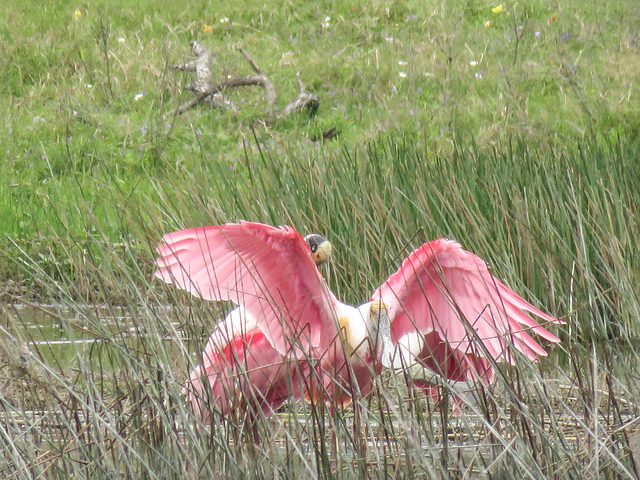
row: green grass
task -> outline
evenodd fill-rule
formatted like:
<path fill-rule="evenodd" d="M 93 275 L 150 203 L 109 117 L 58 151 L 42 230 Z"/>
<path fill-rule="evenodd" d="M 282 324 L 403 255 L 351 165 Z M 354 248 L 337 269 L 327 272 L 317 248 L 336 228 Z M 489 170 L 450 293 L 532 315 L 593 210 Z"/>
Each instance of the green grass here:
<path fill-rule="evenodd" d="M 177 118 L 174 110 L 192 94 L 181 88 L 191 77 L 168 68 L 190 58 L 189 40 L 198 39 L 219 55 L 215 69 L 221 78 L 249 74 L 250 69 L 236 48 L 245 48 L 275 83 L 280 107 L 296 94 L 295 73 L 299 71 L 308 88 L 320 96 L 321 109 L 312 121 L 300 116 L 255 129 L 256 140 L 282 157 L 307 153 L 319 147 L 314 140 L 324 131 L 335 127 L 339 138 L 322 146 L 325 151 L 349 150 L 396 132 L 414 139 L 427 150 L 450 157 L 459 138 L 474 139 L 479 149 L 501 149 L 512 138 L 534 147 L 573 148 L 576 140 L 637 139 L 640 107 L 634 81 L 640 56 L 636 35 L 637 5 L 623 1 L 592 5 L 533 2 L 525 6 L 506 4 L 503 13 L 492 13 L 490 4 L 475 1 L 453 6 L 438 3 L 402 2 L 390 7 L 380 2 L 356 2 L 319 5 L 297 2 L 269 12 L 250 2 L 235 2 L 215 9 L 206 2 L 178 3 L 160 8 L 154 2 L 86 2 L 76 5 L 65 2 L 37 9 L 8 4 L 0 10 L 0 49 L 2 60 L 0 111 L 3 120 L 0 207 L 0 230 L 14 237 L 33 239 L 44 223 L 66 228 L 50 216 L 49 202 L 69 204 L 69 216 L 73 216 L 80 186 L 92 194 L 95 181 L 128 191 L 152 191 L 151 180 L 172 174 L 174 168 L 197 170 L 202 163 L 231 167 L 244 158 L 244 145 L 255 141 L 250 123 L 265 118 L 265 107 L 260 88 L 247 88 L 231 93 L 241 112 L 215 111 L 203 105 Z M 111 220 L 113 212 L 97 212 Z"/>
<path fill-rule="evenodd" d="M 242 1 L 222 6 L 204 2 L 168 4 L 119 1 L 33 7 L 11 4 L 0 6 L 0 145 L 0 279 L 8 301 L 46 301 L 54 331 L 34 332 L 21 314 L 7 307 L 1 313 L 0 414 L 2 419 L 0 473 L 17 478 L 106 478 L 198 478 L 231 473 L 238 477 L 375 477 L 582 478 L 599 473 L 606 479 L 637 475 L 638 360 L 640 267 L 637 253 L 640 195 L 637 75 L 637 7 L 633 2 L 504 4 L 505 13 L 492 13 L 493 4 L 472 1 L 456 5 L 416 2 L 291 3 L 269 12 L 260 4 Z M 523 296 L 568 322 L 555 330 L 563 340 L 539 365 L 504 369 L 477 412 L 456 419 L 398 379 L 380 377 L 371 397 L 332 417 L 301 403 L 258 425 L 260 445 L 245 440 L 247 426 L 240 418 L 211 430 L 192 417 L 179 391 L 221 310 L 151 280 L 153 252 L 162 232 L 241 219 L 293 225 L 300 231 L 326 234 L 337 252 L 325 272 L 332 290 L 343 300 L 359 305 L 396 268 L 410 249 L 429 239 L 447 235 L 487 260 L 493 272 Z M 251 73 L 236 48 L 246 49 L 275 83 L 280 107 L 296 94 L 295 72 L 321 100 L 316 118 L 297 116 L 264 125 L 265 105 L 259 88 L 232 92 L 240 112 L 221 111 L 202 105 L 179 117 L 173 113 L 191 95 L 182 88 L 190 76 L 167 68 L 189 58 L 192 38 L 207 43 L 217 54 L 221 78 Z M 22 342 L 56 338 L 96 339 L 95 345 L 79 344 L 58 352 L 54 345 L 32 344 L 23 361 Z M 335 127 L 340 136 L 332 141 L 315 141 L 320 132 Z"/>

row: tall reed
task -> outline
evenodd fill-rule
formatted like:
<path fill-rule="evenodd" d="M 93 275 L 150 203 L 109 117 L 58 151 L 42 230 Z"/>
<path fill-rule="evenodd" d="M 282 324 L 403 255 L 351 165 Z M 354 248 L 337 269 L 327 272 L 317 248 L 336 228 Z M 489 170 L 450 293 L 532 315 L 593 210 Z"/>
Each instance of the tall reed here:
<path fill-rule="evenodd" d="M 194 162 L 191 170 L 167 167 L 166 179 L 152 179 L 154 190 L 135 197 L 123 194 L 115 185 L 104 185 L 102 201 L 118 208 L 118 216 L 101 218 L 87 205 L 52 204 L 57 221 L 83 221 L 90 235 L 86 239 L 62 238 L 53 260 L 72 265 L 59 271 L 24 253 L 17 261 L 35 278 L 52 305 L 42 307 L 72 348 L 65 358 L 32 327 L 24 309 L 3 306 L 2 323 L 3 388 L 0 392 L 0 471 L 6 478 L 307 478 L 407 478 L 545 478 L 632 477 L 638 475 L 638 343 L 640 310 L 638 255 L 640 180 L 636 163 L 637 148 L 623 143 L 579 145 L 572 151 L 532 150 L 517 141 L 492 151 L 459 147 L 451 157 L 436 156 L 405 137 L 390 137 L 351 151 L 333 151 L 325 144 L 311 154 L 293 149 L 283 154 L 248 144 L 244 158 L 231 169 L 225 163 Z M 151 279 L 153 251 L 161 233 L 183 227 L 232 221 L 240 219 L 293 225 L 301 232 L 317 231 L 332 240 L 336 255 L 324 272 L 334 293 L 349 303 L 361 303 L 396 268 L 409 250 L 428 239 L 447 235 L 487 260 L 494 273 L 523 296 L 568 322 L 556 330 L 563 341 L 536 365 L 520 360 L 515 367 L 500 366 L 495 384 L 483 391 L 480 405 L 465 407 L 460 415 L 426 397 L 405 378 L 386 373 L 376 379 L 372 394 L 347 408 L 291 403 L 271 417 L 259 417 L 252 437 L 241 413 L 204 426 L 185 405 L 180 390 L 212 328 L 228 308 L 195 299 Z"/>

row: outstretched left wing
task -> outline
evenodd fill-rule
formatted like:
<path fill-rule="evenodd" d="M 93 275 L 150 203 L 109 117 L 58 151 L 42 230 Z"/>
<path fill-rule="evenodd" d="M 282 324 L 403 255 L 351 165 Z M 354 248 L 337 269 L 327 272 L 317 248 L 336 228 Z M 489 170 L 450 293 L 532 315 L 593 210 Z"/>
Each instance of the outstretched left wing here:
<path fill-rule="evenodd" d="M 244 221 L 240 223 L 188 229 L 163 236 L 164 243 L 157 248 L 159 255 L 155 276 L 203 298 L 213 300 L 230 300 L 243 307 L 253 317 L 263 334 L 280 354 L 285 355 L 293 346 L 306 352 L 321 346 L 322 333 L 330 329 L 336 330 L 333 305 L 335 299 L 328 289 L 313 260 L 309 248 L 300 234 L 290 226 L 278 227 Z"/>

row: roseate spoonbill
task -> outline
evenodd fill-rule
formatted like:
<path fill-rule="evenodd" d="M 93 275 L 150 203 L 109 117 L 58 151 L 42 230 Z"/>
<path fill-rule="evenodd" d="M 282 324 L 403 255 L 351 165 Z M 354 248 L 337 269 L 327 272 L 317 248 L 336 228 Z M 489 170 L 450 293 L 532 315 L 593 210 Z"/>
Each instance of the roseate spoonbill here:
<path fill-rule="evenodd" d="M 558 338 L 529 317 L 526 311 L 552 323 L 564 323 L 531 305 L 490 274 L 485 262 L 452 240 L 440 239 L 425 243 L 407 257 L 398 271 L 389 277 L 373 294 L 372 300 L 356 308 L 340 302 L 325 284 L 302 237 L 291 227 L 274 227 L 256 223 L 243 222 L 185 230 L 165 235 L 158 251 L 156 276 L 207 300 L 231 300 L 242 308 L 217 327 L 210 341 L 215 351 L 191 377 L 195 395 L 203 390 L 198 378 L 208 376 L 217 406 L 225 413 L 232 407 L 236 389 L 244 391 L 238 376 L 217 390 L 218 373 L 213 365 L 223 356 L 241 361 L 251 368 L 270 368 L 262 383 L 253 379 L 253 391 L 265 413 L 291 396 L 298 398 L 304 395 L 309 401 L 330 400 L 335 404 L 348 404 L 353 393 L 367 394 L 372 375 L 380 372 L 382 366 L 409 373 L 417 381 L 426 385 L 452 384 L 462 391 L 478 380 L 489 382 L 493 376 L 492 362 L 514 362 L 513 351 L 519 351 L 532 361 L 547 354 L 528 333 L 534 332 L 550 342 L 559 342 Z"/>

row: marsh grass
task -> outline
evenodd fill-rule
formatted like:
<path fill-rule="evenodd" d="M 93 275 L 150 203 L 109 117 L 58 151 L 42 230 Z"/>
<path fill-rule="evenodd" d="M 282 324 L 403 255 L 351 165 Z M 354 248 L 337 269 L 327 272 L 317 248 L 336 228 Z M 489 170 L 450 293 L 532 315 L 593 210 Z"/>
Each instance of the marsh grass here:
<path fill-rule="evenodd" d="M 130 197 L 116 186 L 102 188 L 100 208 L 117 210 L 116 225 L 97 219 L 91 197 L 77 205 L 74 221 L 82 221 L 88 238 L 62 237 L 50 261 L 70 262 L 74 276 L 65 276 L 25 251 L 14 261 L 38 282 L 44 298 L 53 298 L 67 312 L 51 315 L 65 339 L 93 339 L 90 348 L 78 342 L 64 360 L 56 358 L 55 346 L 46 343 L 17 310 L 3 313 L 3 383 L 1 398 L 2 473 L 9 478 L 103 478 L 314 477 L 325 478 L 412 477 L 427 478 L 616 478 L 637 476 L 638 448 L 638 314 L 636 238 L 640 232 L 634 205 L 640 202 L 633 144 L 579 144 L 574 150 L 533 150 L 516 141 L 492 152 L 460 147 L 449 157 L 437 156 L 404 137 L 390 137 L 352 150 L 310 152 L 291 150 L 283 157 L 249 142 L 236 170 L 204 161 L 194 170 L 176 168 L 162 181 L 153 179 L 153 202 Z M 487 260 L 494 273 L 531 301 L 565 320 L 567 325 L 555 328 L 563 343 L 550 349 L 550 356 L 533 365 L 520 359 L 515 367 L 499 366 L 496 384 L 484 390 L 478 406 L 466 406 L 459 415 L 409 386 L 406 378 L 385 374 L 376 379 L 372 395 L 345 409 L 318 404 L 292 403 L 271 417 L 260 416 L 252 424 L 245 409 L 225 419 L 215 417 L 213 428 L 202 424 L 187 407 L 179 391 L 224 309 L 151 280 L 153 251 L 162 233 L 183 227 L 242 219 L 293 225 L 301 232 L 317 231 L 330 237 L 336 253 L 324 273 L 337 296 L 351 303 L 360 304 L 399 264 L 408 251 L 430 237 L 450 236 Z M 71 218 L 65 204 L 51 203 L 52 215 L 63 222 Z M 127 232 L 116 246 L 111 240 L 111 231 Z"/>
<path fill-rule="evenodd" d="M 7 2 L 0 8 L 0 116 L 4 125 L 0 132 L 0 268 L 4 301 L 0 315 L 0 473 L 8 478 L 361 478 L 637 478 L 640 453 L 638 345 L 640 335 L 639 256 L 638 96 L 634 94 L 638 69 L 637 6 L 633 1 L 505 4 L 502 13 L 478 2 L 292 2 L 272 12 L 253 2 L 158 3 L 90 0 L 78 6 L 63 2 L 34 9 L 29 3 Z M 293 225 L 300 231 L 324 233 L 334 244 L 336 256 L 323 272 L 336 296 L 352 304 L 362 303 L 414 247 L 428 239 L 449 236 L 487 260 L 493 272 L 524 297 L 568 323 L 552 329 L 563 339 L 541 362 L 500 368 L 495 385 L 483 391 L 482 402 L 458 415 L 409 386 L 405 378 L 385 375 L 376 380 L 372 394 L 346 410 L 299 402 L 250 426 L 242 412 L 209 428 L 188 410 L 179 390 L 225 308 L 195 299 L 152 280 L 154 248 L 163 232 L 241 219 Z M 241 113 L 200 108 L 178 117 L 174 109 L 188 97 L 181 87 L 190 79 L 167 68 L 189 57 L 188 43 L 197 38 L 216 51 L 221 76 L 248 73 L 235 48 L 248 50 L 277 86 L 279 106 L 296 93 L 295 72 L 300 71 L 308 88 L 320 96 L 321 107 L 316 118 L 294 117 L 265 126 L 262 91 L 235 92 Z M 11 303 L 33 303 L 49 320 L 35 319 Z M 329 141 L 317 140 L 331 128 L 338 137 Z"/>

